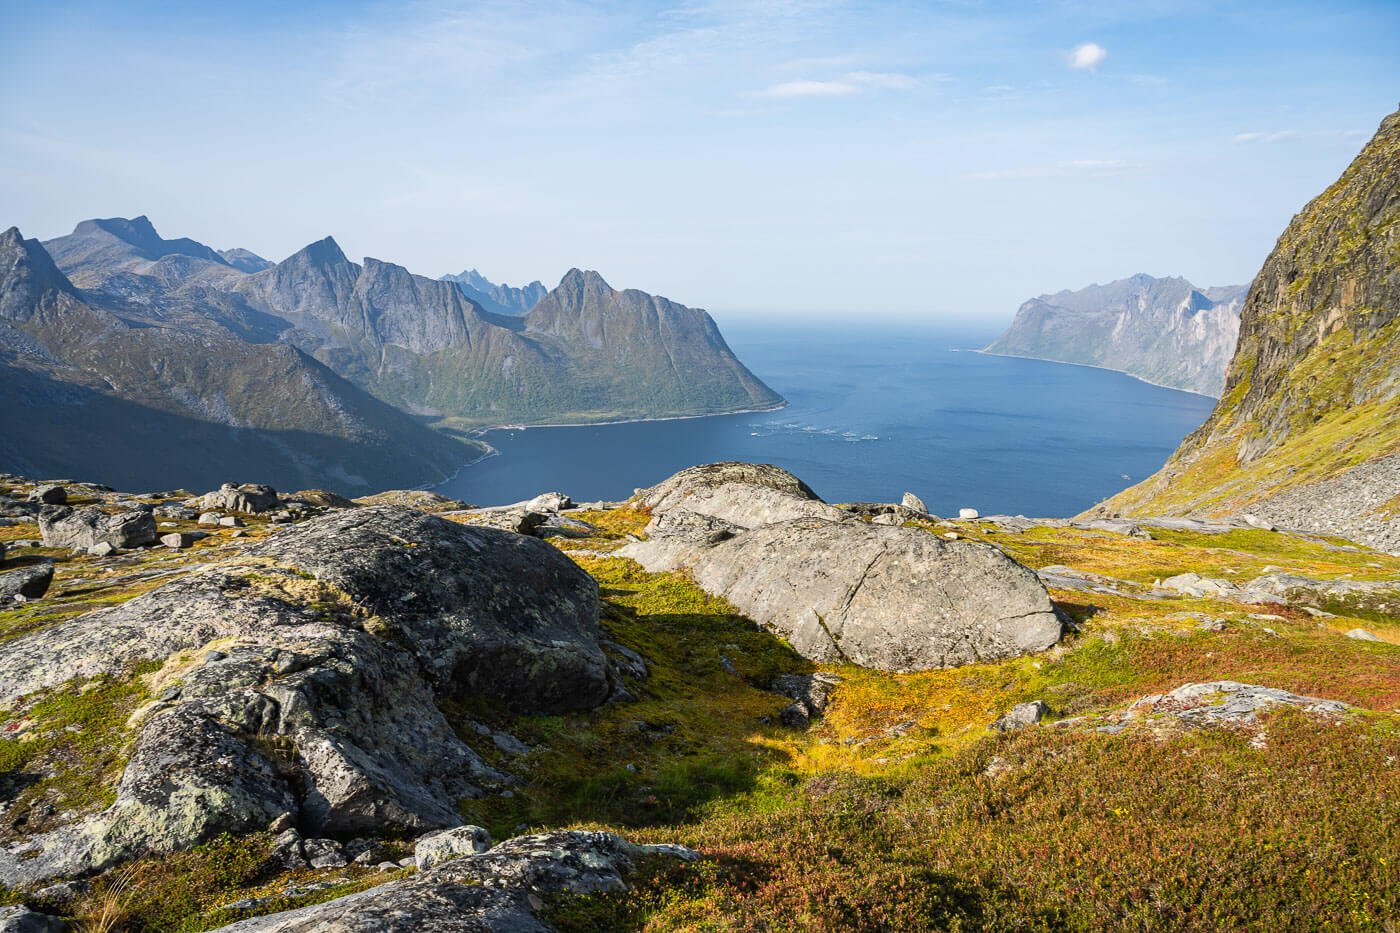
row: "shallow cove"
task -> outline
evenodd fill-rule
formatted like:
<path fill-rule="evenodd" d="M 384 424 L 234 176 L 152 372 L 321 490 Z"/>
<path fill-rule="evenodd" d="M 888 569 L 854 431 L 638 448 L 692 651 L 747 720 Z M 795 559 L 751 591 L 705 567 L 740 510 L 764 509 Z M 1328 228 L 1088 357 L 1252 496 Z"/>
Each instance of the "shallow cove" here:
<path fill-rule="evenodd" d="M 906 489 L 914 492 L 937 514 L 955 514 L 960 507 L 1039 516 L 1071 516 L 1154 471 L 1213 408 L 1214 399 L 1152 385 L 1106 370 L 972 352 L 993 338 L 998 328 L 910 322 L 867 324 L 737 316 L 720 322 L 735 354 L 791 404 L 779 411 L 609 425 L 491 430 L 483 436 L 500 453 L 467 467 L 436 491 L 479 504 L 504 504 L 556 488 L 578 500 L 620 499 L 689 465 L 729 459 L 774 463 L 797 474 L 830 501 L 897 501 Z"/>

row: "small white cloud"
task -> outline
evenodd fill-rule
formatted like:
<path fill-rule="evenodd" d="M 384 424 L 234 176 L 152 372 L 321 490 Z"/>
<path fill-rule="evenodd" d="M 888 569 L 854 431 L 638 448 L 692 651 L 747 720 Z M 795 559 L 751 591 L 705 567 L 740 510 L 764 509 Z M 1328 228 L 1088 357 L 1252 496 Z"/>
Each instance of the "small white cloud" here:
<path fill-rule="evenodd" d="M 830 80 L 797 80 L 779 83 L 761 90 L 749 92 L 748 96 L 770 98 L 838 97 L 851 95 L 877 90 L 906 90 L 918 85 L 918 80 L 909 75 L 896 73 L 853 71 Z"/>
<path fill-rule="evenodd" d="M 1068 58 L 1069 67 L 1073 69 L 1095 72 L 1108 56 L 1107 50 L 1097 43 L 1089 42 L 1077 45 L 1070 52 Z"/>

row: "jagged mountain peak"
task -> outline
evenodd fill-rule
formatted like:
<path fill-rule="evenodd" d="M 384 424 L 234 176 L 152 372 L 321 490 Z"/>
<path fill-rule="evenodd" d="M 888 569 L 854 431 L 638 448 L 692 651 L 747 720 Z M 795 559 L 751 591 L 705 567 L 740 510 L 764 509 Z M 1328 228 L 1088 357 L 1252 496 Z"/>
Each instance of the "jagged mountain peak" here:
<path fill-rule="evenodd" d="M 279 263 L 278 267 L 294 265 L 322 268 L 352 264 L 332 235 L 309 244 Z"/>
<path fill-rule="evenodd" d="M 109 251 L 114 241 L 127 247 L 131 254 L 145 260 L 154 261 L 170 255 L 188 256 L 227 266 L 227 261 L 215 250 L 191 238 L 164 239 L 158 232 L 148 217 L 144 214 L 131 218 L 96 218 L 79 222 L 70 236 L 53 241 L 63 253 L 89 255 L 98 250 Z"/>
<path fill-rule="evenodd" d="M 73 286 L 38 240 L 25 239 L 17 227 L 12 226 L 0 234 L 0 318 L 12 320 L 27 320 L 34 314 L 41 300 L 53 293 L 74 293 Z"/>

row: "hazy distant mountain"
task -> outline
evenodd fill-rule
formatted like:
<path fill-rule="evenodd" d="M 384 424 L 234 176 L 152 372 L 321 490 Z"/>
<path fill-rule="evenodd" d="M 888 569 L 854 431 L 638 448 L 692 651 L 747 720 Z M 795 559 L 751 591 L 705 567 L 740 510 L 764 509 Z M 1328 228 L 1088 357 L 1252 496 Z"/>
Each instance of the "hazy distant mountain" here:
<path fill-rule="evenodd" d="M 479 451 L 425 427 L 424 419 L 445 430 L 491 424 L 579 422 L 716 413 L 780 405 L 781 399 L 737 361 L 707 313 L 635 291 L 614 291 L 597 274 L 573 271 L 525 315 L 495 314 L 467 297 L 457 283 L 431 280 L 379 259 L 352 263 L 329 236 L 273 266 L 243 249 L 220 253 L 190 239 L 164 240 L 145 218 L 84 221 L 69 235 L 41 244 L 7 233 L 8 262 L 0 265 L 0 346 L 5 376 L 0 392 L 0 470 L 101 476 L 126 485 L 217 482 L 246 473 L 287 485 L 330 482 L 346 490 L 417 484 L 438 478 Z"/>
<path fill-rule="evenodd" d="M 328 485 L 347 492 L 413 484 L 448 475 L 477 450 L 431 430 L 352 385 L 291 345 L 251 342 L 196 305 L 182 307 L 174 300 L 140 314 L 125 291 L 111 299 L 77 287 L 61 272 L 42 245 L 11 228 L 0 235 L 0 469 L 40 476 L 86 476 L 129 487 L 210 486 L 237 478 L 262 477 L 289 489 Z M 190 241 L 175 241 L 181 252 L 166 251 L 159 238 L 115 236 L 108 226 L 82 225 L 58 250 L 91 263 L 100 255 L 119 265 L 137 258 L 182 256 L 214 268 L 224 259 L 201 254 Z M 116 227 L 122 233 L 141 232 L 138 226 Z"/>
<path fill-rule="evenodd" d="M 246 249 L 236 248 L 219 251 L 219 255 L 229 264 L 243 272 L 254 273 L 272 267 L 274 263 Z"/>
<path fill-rule="evenodd" d="M 1127 373 L 1154 383 L 1218 397 L 1238 338 L 1240 313 L 1249 286 L 1243 285 L 1199 289 L 1181 277 L 1160 278 L 1139 274 L 1126 279 L 1030 299 L 1020 307 L 1011 326 L 987 348 L 985 352 L 1099 366 Z"/>
<path fill-rule="evenodd" d="M 464 294 L 486 310 L 505 315 L 523 315 L 533 308 L 547 293 L 547 288 L 538 280 L 520 288 L 514 288 L 507 285 L 493 283 L 473 268 L 456 275 L 444 275 L 442 280 L 454 282 Z"/>

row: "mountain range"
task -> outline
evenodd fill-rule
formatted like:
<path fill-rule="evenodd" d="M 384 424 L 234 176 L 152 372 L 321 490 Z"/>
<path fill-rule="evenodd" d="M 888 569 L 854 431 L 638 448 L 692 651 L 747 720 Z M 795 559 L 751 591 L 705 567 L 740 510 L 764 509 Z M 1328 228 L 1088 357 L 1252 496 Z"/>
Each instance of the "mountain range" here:
<path fill-rule="evenodd" d="M 282 487 L 326 483 L 348 492 L 437 481 L 486 448 L 463 435 L 464 429 L 507 423 L 566 423 L 703 414 L 777 406 L 783 401 L 735 358 L 708 314 L 638 291 L 614 291 L 597 273 L 572 270 L 525 315 L 498 315 L 470 299 L 455 283 L 433 280 L 377 259 L 352 263 L 329 236 L 275 265 L 246 250 L 217 251 L 189 238 L 163 239 L 146 217 L 82 221 L 71 234 L 41 244 L 10 228 L 0 242 L 0 386 L 1 468 L 44 475 L 94 474 L 128 486 L 220 481 L 250 466 Z"/>
<path fill-rule="evenodd" d="M 1022 303 L 1010 327 L 986 348 L 984 352 L 1097 366 L 1123 372 L 1156 384 L 1218 397 L 1224 384 L 1225 372 L 1238 339 L 1239 319 L 1248 285 L 1198 288 L 1182 277 L 1155 278 L 1144 273 L 1105 284 L 1039 296 Z"/>
<path fill-rule="evenodd" d="M 1392 551 L 1400 551 L 1400 114 L 1390 114 L 1341 177 L 1293 218 L 1253 283 L 1241 314 L 1240 337 L 1219 403 L 1207 421 L 1184 441 L 1159 473 L 1097 506 L 1095 514 L 1213 516 L 1246 513 L 1263 522 L 1344 535 Z"/>
<path fill-rule="evenodd" d="M 548 289 L 538 280 L 519 288 L 492 282 L 474 268 L 455 275 L 444 275 L 441 280 L 454 282 L 464 295 L 486 310 L 508 315 L 523 315 L 533 308 L 547 293 Z"/>

